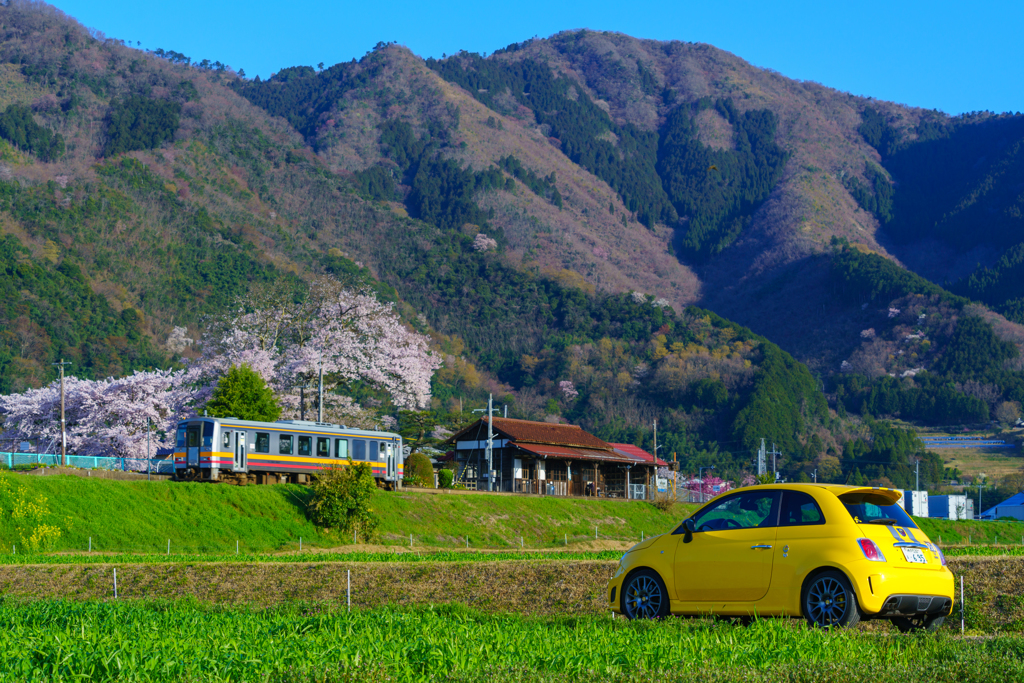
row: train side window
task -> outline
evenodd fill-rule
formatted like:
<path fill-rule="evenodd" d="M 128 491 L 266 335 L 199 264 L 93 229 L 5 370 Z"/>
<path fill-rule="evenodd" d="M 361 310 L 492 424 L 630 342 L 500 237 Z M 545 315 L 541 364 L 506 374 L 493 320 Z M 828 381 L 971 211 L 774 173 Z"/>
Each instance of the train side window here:
<path fill-rule="evenodd" d="M 375 462 L 379 459 L 378 455 L 379 443 L 375 441 L 370 441 L 370 449 L 369 460 Z"/>
<path fill-rule="evenodd" d="M 302 456 L 303 455 L 307 456 L 311 454 L 312 444 L 312 438 L 308 436 L 298 436 L 298 455 Z"/>
<path fill-rule="evenodd" d="M 319 437 L 317 440 L 317 457 L 330 457 L 330 438 Z"/>
<path fill-rule="evenodd" d="M 269 433 L 264 433 L 256 432 L 255 452 L 260 453 L 270 453 L 270 437 Z"/>
<path fill-rule="evenodd" d="M 293 435 L 281 435 L 279 438 L 279 454 L 286 455 L 291 455 L 292 453 Z"/>
<path fill-rule="evenodd" d="M 344 439 L 336 439 L 335 457 L 347 459 L 349 455 L 348 446 L 348 440 Z"/>
<path fill-rule="evenodd" d="M 205 447 L 212 448 L 213 442 L 214 426 L 214 422 L 203 422 L 203 446 Z"/>
<path fill-rule="evenodd" d="M 222 432 L 222 444 L 223 448 L 230 448 L 230 438 L 231 432 L 226 430 Z"/>
<path fill-rule="evenodd" d="M 366 440 L 357 439 L 353 441 L 353 459 L 359 461 L 366 461 Z"/>

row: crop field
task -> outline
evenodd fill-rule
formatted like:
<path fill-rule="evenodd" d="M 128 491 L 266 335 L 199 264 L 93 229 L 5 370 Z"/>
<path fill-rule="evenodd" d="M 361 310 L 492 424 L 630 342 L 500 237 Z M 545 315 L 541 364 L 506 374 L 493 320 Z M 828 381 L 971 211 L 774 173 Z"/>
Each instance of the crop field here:
<path fill-rule="evenodd" d="M 476 561 L 265 563 L 215 563 L 7 565 L 0 572 L 0 595 L 19 600 L 70 598 L 83 601 L 113 600 L 116 569 L 117 599 L 131 601 L 160 600 L 196 600 L 224 606 L 279 607 L 298 602 L 311 602 L 329 607 L 349 604 L 356 609 L 377 609 L 392 606 L 415 608 L 440 605 L 459 605 L 495 614 L 506 613 L 543 617 L 608 615 L 606 585 L 618 562 L 606 559 L 553 559 Z M 955 576 L 965 578 L 965 624 L 969 635 L 989 635 L 997 633 L 1024 634 L 1024 559 L 1017 557 L 972 557 L 951 557 L 948 565 Z M 943 630 L 959 630 L 959 617 L 954 627 L 947 623 Z"/>
<path fill-rule="evenodd" d="M 21 681 L 448 681 L 888 681 L 990 682 L 1024 679 L 1024 639 L 1004 636 L 976 639 L 942 636 L 905 636 L 887 633 L 815 631 L 794 620 L 758 620 L 747 626 L 723 620 L 670 618 L 658 623 L 632 623 L 606 616 L 525 617 L 507 614 L 486 614 L 458 607 L 381 608 L 349 611 L 316 604 L 295 604 L 271 609 L 221 608 L 190 602 L 5 602 L 0 605 L 0 623 L 7 625 L 0 637 L 0 677 Z"/>

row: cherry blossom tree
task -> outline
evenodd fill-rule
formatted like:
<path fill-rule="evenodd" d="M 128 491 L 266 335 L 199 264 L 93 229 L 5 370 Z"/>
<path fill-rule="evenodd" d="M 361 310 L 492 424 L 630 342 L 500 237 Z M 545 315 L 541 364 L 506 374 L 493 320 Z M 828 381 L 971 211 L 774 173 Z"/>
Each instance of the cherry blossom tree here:
<path fill-rule="evenodd" d="M 191 370 L 195 386 L 209 386 L 232 365 L 248 364 L 282 394 L 300 384 L 313 385 L 322 371 L 325 377 L 325 392 L 359 380 L 388 393 L 396 406 L 413 408 L 424 407 L 429 403 L 431 376 L 442 364 L 441 356 L 431 353 L 425 336 L 414 333 L 402 324 L 391 304 L 380 303 L 370 292 L 350 290 L 333 278 L 322 277 L 314 280 L 304 301 L 295 305 L 272 295 L 247 300 L 236 314 L 227 318 L 203 342 L 203 355 Z M 200 402 L 204 397 L 200 392 L 195 399 Z"/>
<path fill-rule="evenodd" d="M 187 406 L 190 392 L 182 388 L 183 371 L 158 370 L 153 372 L 137 372 L 124 378 L 97 380 L 85 380 L 70 376 L 65 378 L 65 412 L 67 428 L 67 451 L 73 454 L 91 456 L 110 456 L 129 458 L 125 465 L 130 469 L 144 469 L 147 455 L 147 432 L 153 453 L 157 448 L 173 446 L 175 423 L 192 410 Z M 60 381 L 55 381 L 49 385 L 19 394 L 0 396 L 0 413 L 3 419 L 3 440 L 35 439 L 43 445 L 55 450 L 60 444 Z"/>
<path fill-rule="evenodd" d="M 714 476 L 704 476 L 702 480 L 695 477 L 690 479 L 685 485 L 685 488 L 698 494 L 700 500 L 705 501 L 709 500 L 714 497 L 731 489 L 731 483 Z"/>
<path fill-rule="evenodd" d="M 379 302 L 370 292 L 347 289 L 331 277 L 313 280 L 306 298 L 296 305 L 283 291 L 258 291 L 210 327 L 202 340 L 200 357 L 181 370 L 159 370 L 97 381 L 65 377 L 65 410 L 70 454 L 125 457 L 129 467 L 144 469 L 148 433 L 153 449 L 173 446 L 176 422 L 197 415 L 230 367 L 246 365 L 258 373 L 277 393 L 286 417 L 298 417 L 299 399 L 295 387 L 301 382 L 312 384 L 322 371 L 325 378 L 325 420 L 359 427 L 391 429 L 396 423 L 390 416 L 380 416 L 332 390 L 354 382 L 364 382 L 387 392 L 398 407 L 419 408 L 429 404 L 431 376 L 442 364 L 440 355 L 431 352 L 425 338 L 402 325 L 392 305 Z M 35 439 L 44 444 L 60 444 L 60 384 L 56 381 L 42 388 L 0 397 L 1 438 L 4 442 Z"/>

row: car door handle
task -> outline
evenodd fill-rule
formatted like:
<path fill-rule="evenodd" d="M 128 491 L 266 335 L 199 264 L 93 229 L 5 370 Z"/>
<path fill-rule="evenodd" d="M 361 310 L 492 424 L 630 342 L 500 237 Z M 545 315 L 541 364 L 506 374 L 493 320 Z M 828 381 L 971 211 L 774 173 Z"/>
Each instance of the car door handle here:
<path fill-rule="evenodd" d="M 751 546 L 751 549 L 772 549 L 773 545 L 753 545 L 755 546 Z"/>

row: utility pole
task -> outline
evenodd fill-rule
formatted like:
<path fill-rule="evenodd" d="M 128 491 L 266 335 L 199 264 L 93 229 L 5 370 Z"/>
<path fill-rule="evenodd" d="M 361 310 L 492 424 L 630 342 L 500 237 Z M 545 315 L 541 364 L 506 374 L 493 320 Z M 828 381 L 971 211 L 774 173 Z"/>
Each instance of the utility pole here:
<path fill-rule="evenodd" d="M 151 469 L 152 465 L 151 448 L 151 418 L 147 416 L 147 480 L 151 480 Z"/>
<path fill-rule="evenodd" d="M 60 388 L 60 413 L 61 435 L 61 464 L 67 467 L 66 442 L 65 400 L 64 370 L 64 366 L 72 364 L 61 359 L 60 363 L 52 363 L 59 368 Z"/>
<path fill-rule="evenodd" d="M 488 436 L 486 450 L 486 455 L 488 470 L 488 491 L 493 491 L 493 483 L 494 475 L 492 462 L 493 448 L 493 395 L 489 393 L 488 410 Z"/>
<path fill-rule="evenodd" d="M 773 457 L 773 467 L 774 481 L 778 481 L 778 475 L 776 463 L 776 456 L 781 455 L 781 453 L 776 450 L 776 445 L 773 441 L 773 449 L 771 453 Z"/>
<path fill-rule="evenodd" d="M 655 461 L 656 463 L 658 446 L 657 441 L 657 422 L 656 418 L 653 422 L 654 451 Z"/>
<path fill-rule="evenodd" d="M 757 472 L 759 477 L 766 473 L 766 450 L 765 439 L 762 437 L 760 447 L 757 456 Z"/>
<path fill-rule="evenodd" d="M 493 485 L 494 473 L 492 467 L 493 435 L 493 395 L 489 394 L 487 413 L 488 419 L 488 436 L 485 451 L 485 456 L 487 464 L 488 480 L 488 491 L 493 491 Z M 472 412 L 483 412 L 479 408 Z"/>

